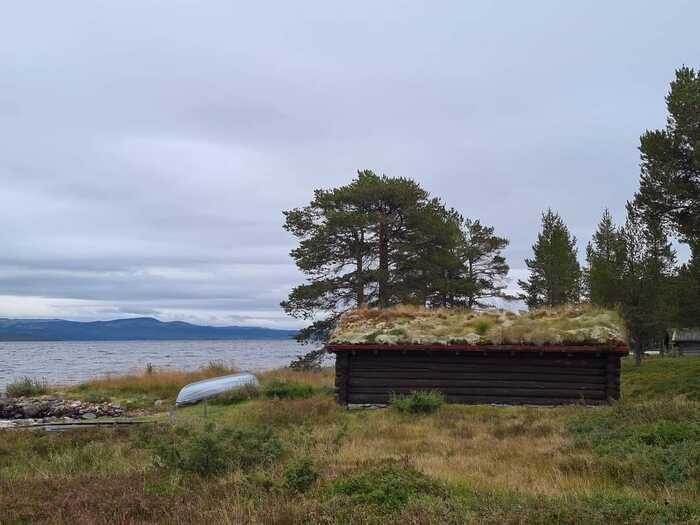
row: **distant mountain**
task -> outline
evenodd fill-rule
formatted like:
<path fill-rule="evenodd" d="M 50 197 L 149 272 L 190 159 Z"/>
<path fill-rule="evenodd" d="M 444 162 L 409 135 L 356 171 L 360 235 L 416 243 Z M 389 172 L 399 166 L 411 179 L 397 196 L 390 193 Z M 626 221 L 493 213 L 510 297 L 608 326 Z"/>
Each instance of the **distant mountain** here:
<path fill-rule="evenodd" d="M 0 318 L 0 341 L 61 341 L 154 340 L 230 340 L 253 339 L 289 339 L 297 333 L 292 330 L 280 330 L 256 327 L 232 326 L 221 327 L 203 326 L 182 322 L 163 322 L 153 318 L 143 317 L 106 321 L 84 322 L 69 321 L 57 319 L 14 319 Z"/>

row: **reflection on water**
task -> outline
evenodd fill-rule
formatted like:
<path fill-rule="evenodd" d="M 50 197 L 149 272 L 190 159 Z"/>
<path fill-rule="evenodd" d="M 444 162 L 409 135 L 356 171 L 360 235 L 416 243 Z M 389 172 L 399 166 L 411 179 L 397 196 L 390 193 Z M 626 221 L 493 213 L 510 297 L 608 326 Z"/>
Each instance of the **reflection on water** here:
<path fill-rule="evenodd" d="M 205 365 L 210 361 L 222 361 L 245 370 L 267 369 L 285 366 L 295 357 L 311 349 L 299 345 L 291 340 L 238 340 L 234 341 L 118 341 L 0 342 L 0 392 L 10 382 L 20 377 L 46 378 L 50 384 L 70 384 L 92 377 L 112 373 L 122 373 L 126 371 L 141 368 L 150 363 L 157 367 L 167 367 L 193 369 Z"/>

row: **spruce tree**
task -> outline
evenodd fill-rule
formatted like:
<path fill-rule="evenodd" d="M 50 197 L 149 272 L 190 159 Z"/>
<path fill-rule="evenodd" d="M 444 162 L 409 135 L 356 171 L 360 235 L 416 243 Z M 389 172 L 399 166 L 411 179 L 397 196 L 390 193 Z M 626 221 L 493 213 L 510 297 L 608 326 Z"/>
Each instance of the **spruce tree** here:
<path fill-rule="evenodd" d="M 700 327 L 700 244 L 696 243 L 690 243 L 691 254 L 689 260 L 678 268 L 673 288 L 676 298 L 676 315 L 673 324 L 677 327 Z"/>
<path fill-rule="evenodd" d="M 593 304 L 609 307 L 619 304 L 622 300 L 622 282 L 624 267 L 624 243 L 620 231 L 616 228 L 609 210 L 606 208 L 591 241 L 587 246 L 587 267 L 584 272 L 584 280 L 585 290 L 588 300 Z"/>
<path fill-rule="evenodd" d="M 641 361 L 642 349 L 649 346 L 652 342 L 661 340 L 672 323 L 675 314 L 673 286 L 675 279 L 675 253 L 659 220 L 655 220 L 633 201 L 626 204 L 627 216 L 621 235 L 624 245 L 624 264 L 621 307 L 630 331 L 630 338 L 637 362 Z"/>
<path fill-rule="evenodd" d="M 534 258 L 525 260 L 530 274 L 527 281 L 518 280 L 518 284 L 525 291 L 519 297 L 525 300 L 529 308 L 579 302 L 581 283 L 581 271 L 577 259 L 576 238 L 571 235 L 566 225 L 558 214 L 549 209 L 542 216 L 542 228 L 537 240 L 533 247 Z"/>

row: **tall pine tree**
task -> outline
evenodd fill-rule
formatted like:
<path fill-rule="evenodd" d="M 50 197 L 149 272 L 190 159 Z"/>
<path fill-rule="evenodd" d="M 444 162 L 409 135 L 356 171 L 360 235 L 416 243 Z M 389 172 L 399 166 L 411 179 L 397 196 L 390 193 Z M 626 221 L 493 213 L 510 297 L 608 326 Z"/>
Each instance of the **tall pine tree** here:
<path fill-rule="evenodd" d="M 295 287 L 281 305 L 288 314 L 301 319 L 313 320 L 312 325 L 300 332 L 299 340 L 324 339 L 342 312 L 348 308 L 365 304 L 382 307 L 402 302 L 426 303 L 440 285 L 443 270 L 459 264 L 454 255 L 454 249 L 460 239 L 459 226 L 451 212 L 447 211 L 439 200 L 430 198 L 428 193 L 412 180 L 377 175 L 370 171 L 361 171 L 350 184 L 329 190 L 317 190 L 309 206 L 285 211 L 285 228 L 299 239 L 299 246 L 290 252 L 299 269 L 307 275 L 307 282 Z"/>
<path fill-rule="evenodd" d="M 576 238 L 571 235 L 566 225 L 558 214 L 549 209 L 542 216 L 542 228 L 537 240 L 533 247 L 534 258 L 525 260 L 530 274 L 527 281 L 518 280 L 518 284 L 525 291 L 520 297 L 526 301 L 528 307 L 550 306 L 579 302 L 581 287 L 581 270 L 577 259 Z"/>

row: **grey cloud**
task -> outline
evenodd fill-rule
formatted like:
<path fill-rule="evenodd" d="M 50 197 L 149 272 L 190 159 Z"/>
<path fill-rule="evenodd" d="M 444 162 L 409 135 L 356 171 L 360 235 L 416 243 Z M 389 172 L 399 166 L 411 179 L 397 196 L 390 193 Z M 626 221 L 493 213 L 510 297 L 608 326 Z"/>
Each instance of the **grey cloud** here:
<path fill-rule="evenodd" d="M 98 318 L 157 311 L 162 317 L 223 322 L 237 318 L 289 326 L 277 304 L 301 277 L 287 256 L 295 241 L 282 230 L 281 210 L 307 203 L 314 188 L 343 184 L 360 168 L 412 177 L 466 215 L 481 218 L 513 241 L 506 256 L 519 277 L 538 229 L 540 211 L 549 206 L 559 210 L 579 239 L 580 255 L 604 206 L 622 221 L 623 204 L 636 188 L 638 173 L 637 137 L 645 129 L 664 125 L 663 97 L 676 66 L 697 65 L 700 43 L 694 36 L 700 7 L 691 2 L 533 3 L 386 3 L 366 2 L 343 4 L 323 2 L 246 4 L 165 0 L 145 3 L 95 1 L 37 6 L 17 3 L 5 7 L 0 24 L 0 236 L 0 311 L 36 312 Z"/>

